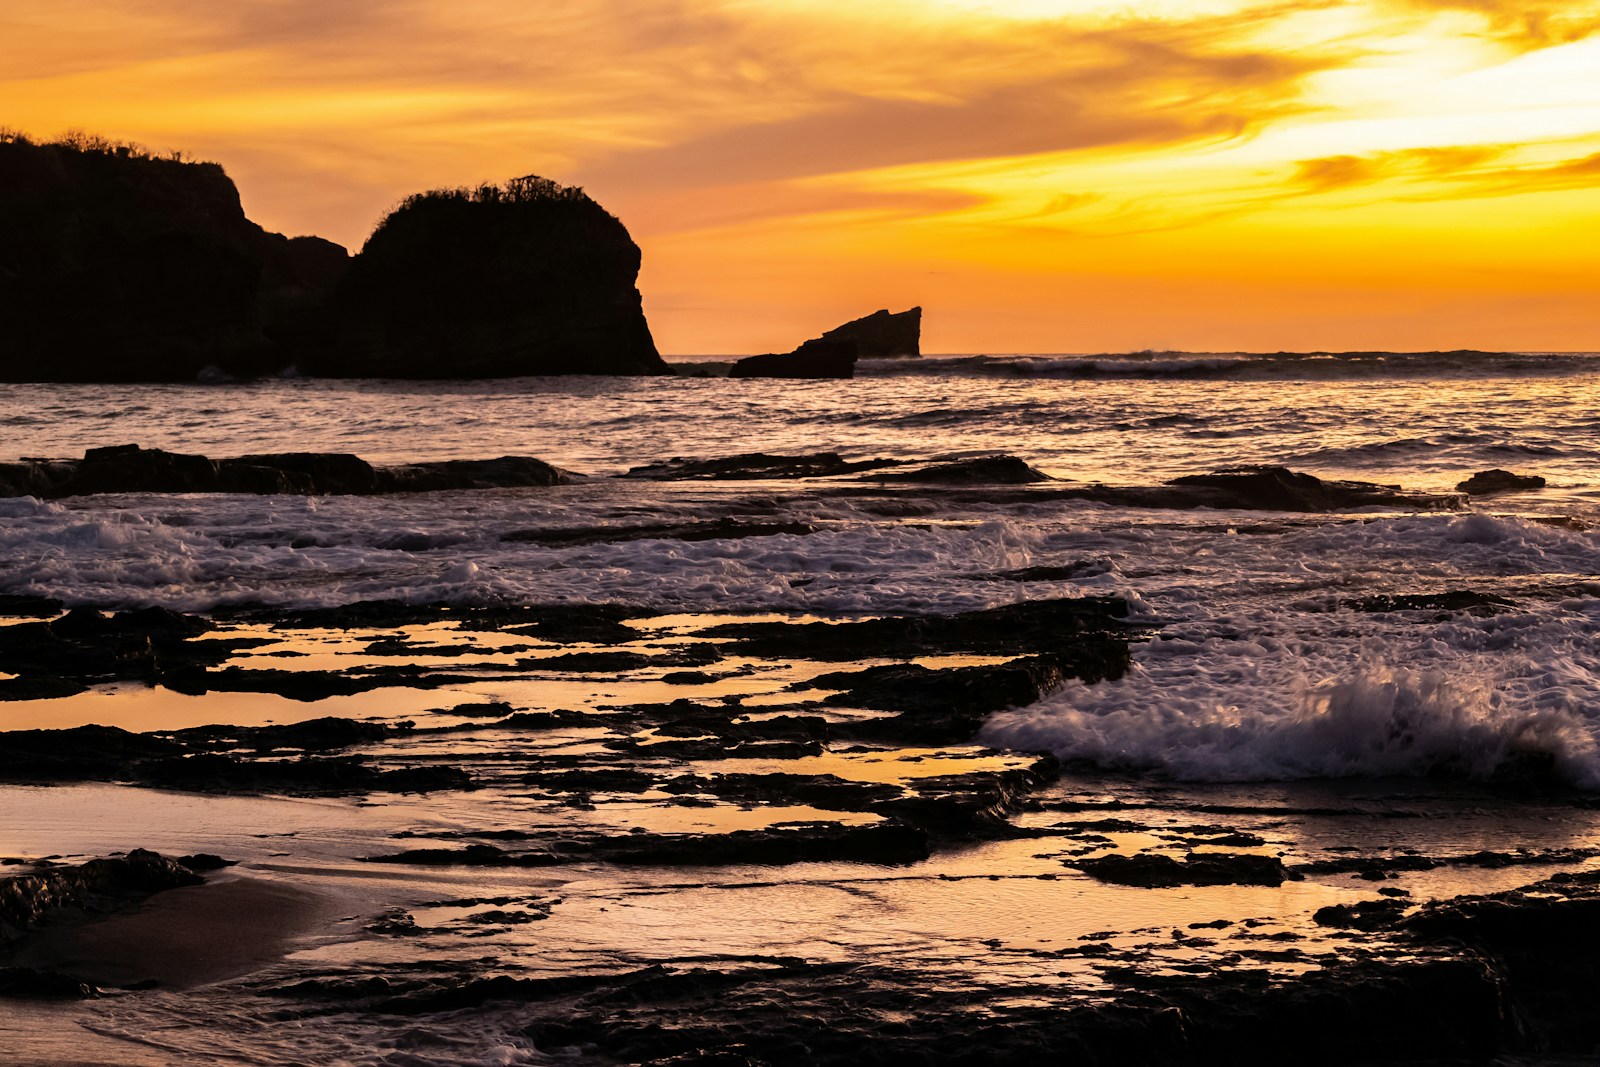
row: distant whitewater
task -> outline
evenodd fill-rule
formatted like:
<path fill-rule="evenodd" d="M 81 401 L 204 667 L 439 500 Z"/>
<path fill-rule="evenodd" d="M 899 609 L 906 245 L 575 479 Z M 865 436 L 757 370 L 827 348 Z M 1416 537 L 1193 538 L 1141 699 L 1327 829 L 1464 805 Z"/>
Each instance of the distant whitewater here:
<path fill-rule="evenodd" d="M 1149 351 L 1099 355 L 961 355 L 924 358 L 920 360 L 866 360 L 858 364 L 858 374 L 869 376 L 910 375 L 963 375 L 1030 378 L 1172 378 L 1266 380 L 1332 380 L 1370 378 L 1475 378 L 1583 375 L 1596 373 L 1598 356 L 1594 353 L 1497 353 L 1467 350 L 1413 353 L 1377 352 L 1325 353 L 1198 353 Z"/>

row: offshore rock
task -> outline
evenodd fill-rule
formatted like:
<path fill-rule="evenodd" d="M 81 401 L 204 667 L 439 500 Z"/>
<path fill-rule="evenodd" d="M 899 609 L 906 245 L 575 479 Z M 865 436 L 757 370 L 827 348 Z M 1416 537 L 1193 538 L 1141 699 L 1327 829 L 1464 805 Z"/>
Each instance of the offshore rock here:
<path fill-rule="evenodd" d="M 847 341 L 853 343 L 860 358 L 920 357 L 920 332 L 923 309 L 919 306 L 900 313 L 892 313 L 885 309 L 847 323 L 826 332 L 817 341 L 828 342 Z"/>
<path fill-rule="evenodd" d="M 730 378 L 853 379 L 858 353 L 853 341 L 815 340 L 809 341 L 790 353 L 757 355 L 736 361 L 729 373 Z"/>
<path fill-rule="evenodd" d="M 1000 455 L 945 461 L 907 470 L 890 470 L 872 475 L 873 480 L 931 484 L 970 485 L 992 484 L 1005 485 L 1029 484 L 1053 480 L 1050 477 L 1015 456 Z"/>
<path fill-rule="evenodd" d="M 0 379 L 15 381 L 192 381 L 210 366 L 232 375 L 275 371 L 284 361 L 271 340 L 339 280 L 350 262 L 344 248 L 315 238 L 290 238 L 266 231 L 245 217 L 237 189 L 220 165 L 156 157 L 137 148 L 84 137 L 38 145 L 14 135 L 0 138 L 0 312 L 6 332 Z"/>
<path fill-rule="evenodd" d="M 305 340 L 310 350 L 298 365 L 306 372 L 322 376 L 427 379 L 495 378 L 534 375 L 669 373 L 651 337 L 636 284 L 642 255 L 621 222 L 580 190 L 530 175 L 499 186 L 433 191 L 409 197 L 378 226 L 331 297 L 321 321 Z"/>
<path fill-rule="evenodd" d="M 1486 495 L 1503 492 L 1539 489 L 1546 487 L 1546 480 L 1541 476 L 1520 475 L 1501 469 L 1492 469 L 1475 473 L 1472 477 L 1459 483 L 1456 487 L 1457 491 L 1473 495 Z"/>

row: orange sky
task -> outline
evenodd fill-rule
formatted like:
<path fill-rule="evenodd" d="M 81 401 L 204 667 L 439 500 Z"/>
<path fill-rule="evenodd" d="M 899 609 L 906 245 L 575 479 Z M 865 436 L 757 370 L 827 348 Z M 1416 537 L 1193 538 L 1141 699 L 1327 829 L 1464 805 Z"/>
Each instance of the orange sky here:
<path fill-rule="evenodd" d="M 1600 349 L 1600 4 L 1512 0 L 549 0 L 56 0 L 0 9 L 0 123 L 46 137 L 74 127 L 221 161 L 240 185 L 248 212 L 271 230 L 318 233 L 357 247 L 386 208 L 412 190 L 534 173 L 581 185 L 626 223 L 645 252 L 645 306 L 663 352 L 706 353 L 782 350 L 858 313 L 923 303 L 928 352 L 1421 348 Z"/>

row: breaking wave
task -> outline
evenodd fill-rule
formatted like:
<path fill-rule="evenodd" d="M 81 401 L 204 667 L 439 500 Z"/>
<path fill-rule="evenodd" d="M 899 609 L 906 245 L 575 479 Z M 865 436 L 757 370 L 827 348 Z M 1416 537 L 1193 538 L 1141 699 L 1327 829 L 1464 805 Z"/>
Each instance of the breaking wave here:
<path fill-rule="evenodd" d="M 1573 785 L 1600 790 L 1600 753 L 1595 724 L 1572 710 L 1519 709 L 1481 682 L 1457 678 L 1441 670 L 1415 671 L 1374 664 L 1343 677 L 1285 695 L 1279 708 L 1163 699 L 1090 710 L 1071 706 L 1072 694 L 994 718 L 983 733 L 988 743 L 1052 751 L 1065 760 L 1087 761 L 1101 768 L 1152 771 L 1181 780 L 1234 782 L 1356 777 L 1416 777 L 1444 775 L 1481 779 L 1548 768 Z"/>

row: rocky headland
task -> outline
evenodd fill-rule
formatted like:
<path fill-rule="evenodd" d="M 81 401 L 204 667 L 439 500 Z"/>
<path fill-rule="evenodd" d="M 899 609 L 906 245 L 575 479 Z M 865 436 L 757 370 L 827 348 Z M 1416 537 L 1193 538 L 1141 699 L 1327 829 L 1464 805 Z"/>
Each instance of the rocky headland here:
<path fill-rule="evenodd" d="M 561 374 L 664 374 L 635 284 L 641 255 L 623 225 L 580 190 L 532 176 L 472 189 L 439 190 L 410 197 L 382 221 L 358 256 L 317 237 L 289 237 L 267 231 L 245 216 L 237 187 L 220 166 L 83 136 L 45 144 L 8 133 L 0 139 L 0 309 L 7 323 L 0 379 L 12 381 L 179 381 L 299 370 L 328 376 L 432 379 Z"/>

